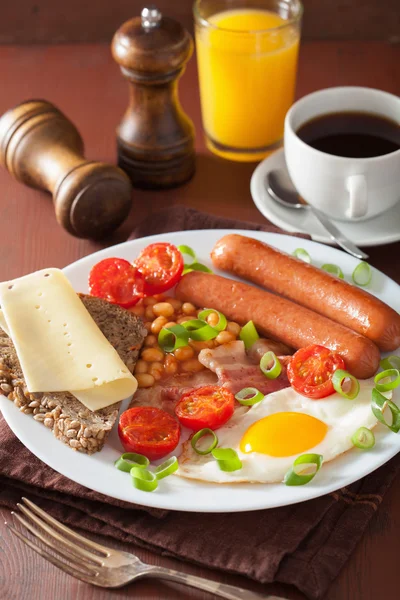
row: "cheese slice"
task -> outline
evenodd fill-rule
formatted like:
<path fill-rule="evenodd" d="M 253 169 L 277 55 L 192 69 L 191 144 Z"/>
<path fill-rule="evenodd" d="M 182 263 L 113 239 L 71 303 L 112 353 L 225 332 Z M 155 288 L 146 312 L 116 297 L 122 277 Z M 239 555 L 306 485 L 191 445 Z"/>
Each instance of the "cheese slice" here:
<path fill-rule="evenodd" d="M 60 270 L 51 268 L 36 272 L 12 281 L 0 283 L 0 303 L 2 310 L 0 317 L 0 325 L 13 341 L 22 369 L 28 390 L 32 392 L 47 392 L 68 391 L 92 411 L 98 410 L 128 397 L 136 391 L 137 382 L 115 350 L 102 333 L 88 312 L 65 276 Z"/>

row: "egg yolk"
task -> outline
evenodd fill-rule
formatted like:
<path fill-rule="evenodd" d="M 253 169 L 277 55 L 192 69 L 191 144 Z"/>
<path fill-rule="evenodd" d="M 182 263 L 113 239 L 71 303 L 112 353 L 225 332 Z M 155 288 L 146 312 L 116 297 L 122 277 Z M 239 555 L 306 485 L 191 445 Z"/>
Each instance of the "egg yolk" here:
<path fill-rule="evenodd" d="M 284 457 L 302 453 L 312 448 L 322 441 L 326 434 L 328 428 L 326 424 L 312 416 L 306 414 L 294 412 L 282 412 L 270 415 L 256 422 L 249 427 L 242 438 L 240 445 L 240 450 L 244 453 L 256 452 L 276 457 Z"/>

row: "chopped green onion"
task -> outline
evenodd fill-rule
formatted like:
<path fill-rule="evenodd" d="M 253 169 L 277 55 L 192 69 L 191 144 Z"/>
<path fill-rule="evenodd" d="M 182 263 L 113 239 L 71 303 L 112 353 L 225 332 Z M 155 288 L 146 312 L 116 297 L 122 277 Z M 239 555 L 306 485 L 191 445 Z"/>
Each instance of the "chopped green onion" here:
<path fill-rule="evenodd" d="M 218 439 L 214 431 L 208 428 L 204 428 L 195 433 L 191 439 L 191 445 L 193 449 L 196 453 L 200 455 L 204 455 L 208 454 L 216 447 L 218 443 Z M 207 436 L 212 436 L 212 441 L 209 446 L 203 449 L 200 449 L 197 444 L 202 438 Z"/>
<path fill-rule="evenodd" d="M 361 261 L 354 270 L 352 274 L 352 278 L 354 283 L 359 286 L 367 286 L 371 282 L 372 276 L 372 272 L 371 268 L 369 264 L 363 261 Z"/>
<path fill-rule="evenodd" d="M 244 342 L 245 348 L 248 349 L 260 338 L 253 322 L 254 321 L 250 321 L 242 327 L 239 335 L 239 339 Z"/>
<path fill-rule="evenodd" d="M 385 425 L 392 431 L 396 434 L 400 429 L 400 411 L 398 407 L 392 401 L 383 396 L 375 387 L 372 391 L 372 402 L 371 407 L 373 413 L 378 420 Z M 389 408 L 392 416 L 392 423 L 390 424 L 385 420 L 384 414 L 385 408 Z"/>
<path fill-rule="evenodd" d="M 178 467 L 178 461 L 176 456 L 172 456 L 161 464 L 155 468 L 154 473 L 158 481 L 163 478 L 164 478 L 177 471 Z"/>
<path fill-rule="evenodd" d="M 363 450 L 372 448 L 375 444 L 375 437 L 372 431 L 365 427 L 360 427 L 353 435 L 351 438 L 353 445 Z"/>
<path fill-rule="evenodd" d="M 198 271 L 208 273 L 213 273 L 213 271 L 205 265 L 195 262 L 184 266 L 183 275 L 189 272 L 194 271 Z"/>
<path fill-rule="evenodd" d="M 323 460 L 323 456 L 318 454 L 314 454 L 304 454 L 295 459 L 291 468 L 286 474 L 284 478 L 284 483 L 289 486 L 295 486 L 307 484 L 312 480 L 321 467 Z M 302 474 L 302 471 L 307 470 L 311 465 L 315 465 L 315 471 L 307 474 L 306 473 Z M 301 465 L 303 470 L 298 469 Z"/>
<path fill-rule="evenodd" d="M 213 325 L 214 329 L 221 331 L 225 330 L 225 329 L 227 325 L 227 320 L 225 316 L 220 312 L 216 310 L 212 309 L 205 309 L 198 314 L 198 318 L 207 321 L 207 318 L 210 314 L 215 313 L 218 317 L 218 321 L 216 325 Z"/>
<path fill-rule="evenodd" d="M 251 406 L 256 404 L 264 399 L 264 395 L 257 389 L 253 387 L 247 387 L 238 392 L 235 396 L 236 400 L 241 404 L 245 406 Z"/>
<path fill-rule="evenodd" d="M 175 325 L 168 328 L 162 328 L 159 334 L 158 339 L 158 343 L 162 349 L 166 352 L 172 352 L 178 348 L 188 345 L 189 337 L 189 333 L 183 325 Z"/>
<path fill-rule="evenodd" d="M 242 468 L 242 463 L 235 450 L 231 448 L 216 448 L 211 451 L 213 457 L 216 459 L 220 470 L 228 472 L 232 472 L 238 470 Z"/>
<path fill-rule="evenodd" d="M 149 459 L 143 455 L 135 453 L 123 453 L 121 457 L 116 460 L 114 464 L 116 468 L 122 471 L 130 473 L 132 467 L 145 468 L 150 464 Z"/>
<path fill-rule="evenodd" d="M 262 356 L 260 363 L 260 368 L 264 375 L 269 379 L 274 379 L 278 378 L 281 373 L 282 369 L 281 365 L 278 358 L 276 356 L 272 351 L 268 351 Z"/>
<path fill-rule="evenodd" d="M 386 392 L 393 389 L 397 388 L 400 384 L 400 374 L 399 370 L 391 368 L 381 372 L 376 375 L 374 379 L 376 389 L 380 392 Z M 384 383 L 379 383 L 384 379 L 388 380 Z"/>
<path fill-rule="evenodd" d="M 298 248 L 294 250 L 293 255 L 294 256 L 299 259 L 309 264 L 311 264 L 311 258 L 308 252 L 303 248 Z"/>
<path fill-rule="evenodd" d="M 335 391 L 345 398 L 351 400 L 356 398 L 360 390 L 360 385 L 358 380 L 352 375 L 346 371 L 341 369 L 337 369 L 333 374 L 332 379 L 332 383 Z"/>
<path fill-rule="evenodd" d="M 385 358 L 381 360 L 380 365 L 381 369 L 396 369 L 400 371 L 400 357 L 396 355 L 392 355 L 390 356 Z"/>
<path fill-rule="evenodd" d="M 196 255 L 193 249 L 190 247 L 186 245 L 180 245 L 176 248 L 180 251 L 183 256 L 185 264 L 185 268 L 196 262 Z M 189 257 L 189 261 L 187 261 L 186 257 Z"/>
<path fill-rule="evenodd" d="M 138 489 L 142 491 L 150 492 L 155 490 L 158 486 L 158 482 L 155 474 L 145 468 L 133 467 L 130 472 L 132 479 L 132 484 Z"/>
<path fill-rule="evenodd" d="M 212 327 L 205 321 L 198 319 L 193 319 L 183 323 L 182 325 L 189 335 L 192 340 L 199 341 L 208 341 L 213 339 L 217 337 L 219 331 Z"/>
<path fill-rule="evenodd" d="M 321 269 L 341 279 L 344 279 L 344 275 L 340 267 L 334 264 L 327 263 L 327 264 L 322 265 Z"/>

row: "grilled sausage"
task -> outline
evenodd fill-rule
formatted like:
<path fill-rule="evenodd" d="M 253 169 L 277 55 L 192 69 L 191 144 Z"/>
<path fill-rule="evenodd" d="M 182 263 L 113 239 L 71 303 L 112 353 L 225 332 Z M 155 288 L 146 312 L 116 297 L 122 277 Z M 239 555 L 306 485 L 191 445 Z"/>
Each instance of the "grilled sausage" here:
<path fill-rule="evenodd" d="M 259 332 L 282 342 L 293 348 L 297 349 L 313 344 L 320 344 L 340 354 L 345 361 L 347 369 L 355 376 L 362 379 L 373 376 L 378 369 L 380 358 L 380 353 L 376 345 L 365 337 L 310 310 L 288 300 L 246 284 L 215 275 L 193 271 L 185 275 L 176 287 L 176 297 L 183 301 L 188 301 L 198 306 L 208 306 L 220 311 L 232 320 L 243 324 L 250 320 L 254 322 Z"/>
<path fill-rule="evenodd" d="M 236 234 L 229 234 L 218 241 L 211 254 L 214 265 L 218 268 L 245 279 L 292 300 L 353 330 L 372 340 L 382 351 L 392 351 L 400 347 L 400 315 L 394 310 L 383 302 L 364 290 L 350 284 L 316 267 L 306 263 L 257 240 Z"/>

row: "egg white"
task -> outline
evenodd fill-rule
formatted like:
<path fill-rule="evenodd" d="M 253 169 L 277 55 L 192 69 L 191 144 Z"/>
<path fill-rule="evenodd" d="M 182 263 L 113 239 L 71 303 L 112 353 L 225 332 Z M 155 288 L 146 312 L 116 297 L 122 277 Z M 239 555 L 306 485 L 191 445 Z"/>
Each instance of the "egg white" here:
<path fill-rule="evenodd" d="M 298 454 L 286 457 L 275 457 L 256 452 L 244 453 L 240 451 L 240 442 L 247 429 L 255 422 L 274 413 L 285 412 L 295 412 L 309 415 L 325 423 L 328 427 L 327 433 L 321 442 L 303 452 L 321 454 L 325 463 L 354 447 L 350 438 L 360 426 L 371 429 L 378 423 L 371 409 L 371 395 L 374 384 L 373 379 L 360 381 L 360 391 L 356 399 L 348 400 L 337 394 L 318 400 L 312 400 L 301 395 L 290 387 L 268 395 L 259 403 L 251 407 L 238 407 L 229 421 L 216 431 L 218 438 L 218 447 L 235 449 L 242 462 L 242 469 L 232 472 L 221 471 L 216 460 L 210 455 L 199 455 L 192 448 L 189 440 L 183 444 L 182 452 L 179 458 L 179 468 L 176 474 L 182 477 L 217 483 L 259 482 L 268 483 L 282 482 L 286 473 L 290 468 Z"/>

